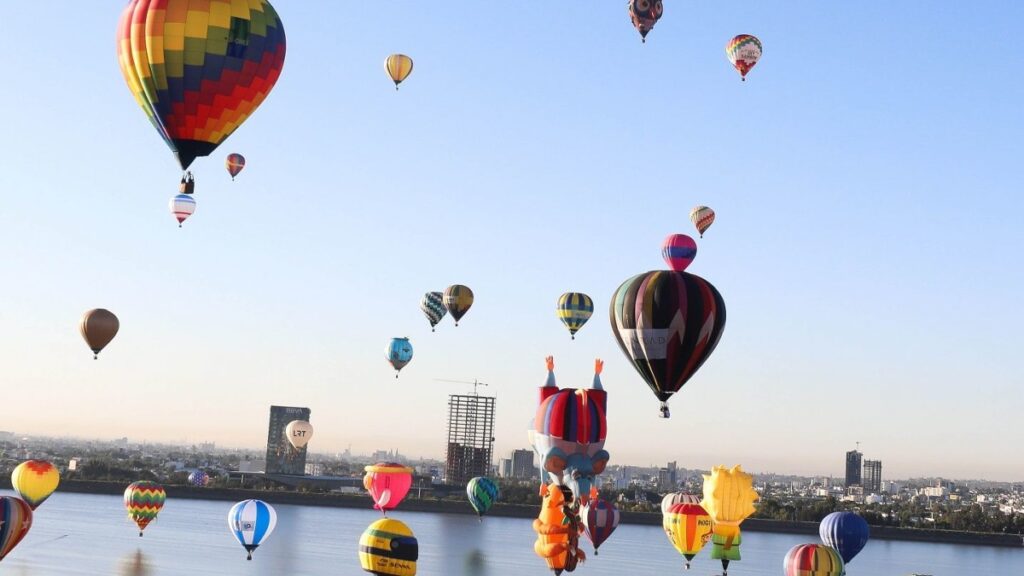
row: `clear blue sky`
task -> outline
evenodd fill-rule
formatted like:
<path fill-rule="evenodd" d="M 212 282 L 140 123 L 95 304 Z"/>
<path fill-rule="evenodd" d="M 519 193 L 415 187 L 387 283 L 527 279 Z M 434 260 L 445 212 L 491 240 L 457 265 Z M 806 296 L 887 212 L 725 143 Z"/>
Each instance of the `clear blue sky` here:
<path fill-rule="evenodd" d="M 621 1 L 478 3 L 470 8 L 423 2 L 322 2 L 275 0 L 289 39 L 284 73 L 268 100 L 212 157 L 196 161 L 198 212 L 179 230 L 166 208 L 180 177 L 176 162 L 132 98 L 118 70 L 113 34 L 123 1 L 105 0 L 54 9 L 50 3 L 18 2 L 5 6 L 0 51 L 6 55 L 0 90 L 3 225 L 0 229 L 0 387 L 6 408 L 0 430 L 258 446 L 265 442 L 268 404 L 310 406 L 317 451 L 395 449 L 410 455 L 443 455 L 447 396 L 471 388 L 434 379 L 483 380 L 497 396 L 497 454 L 524 446 L 546 355 L 553 353 L 560 385 L 589 385 L 594 357 L 603 357 L 610 405 L 608 448 L 614 464 L 742 465 L 751 470 L 842 475 L 843 453 L 860 440 L 865 457 L 882 460 L 884 478 L 930 475 L 1021 480 L 1022 413 L 1024 293 L 1021 165 L 1024 88 L 1015 41 L 1024 10 L 1018 2 L 755 2 L 743 4 L 666 1 L 665 15 L 642 45 Z M 673 401 L 671 420 L 657 419 L 657 402 L 614 343 L 607 315 L 608 299 L 621 280 L 661 266 L 660 241 L 670 232 L 692 233 L 688 210 L 705 203 L 719 214 L 690 269 L 717 285 L 730 316 L 717 352 Z M 417 307 L 421 293 L 454 283 L 472 286 L 477 301 L 457 329 L 447 319 L 433 335 Z M 76 330 L 81 313 L 106 306 L 121 318 L 121 333 L 95 363 Z M 554 314 L 556 299 L 564 291 L 588 292 L 598 309 L 573 343 Z M 743 84 L 727 62 L 723 44 L 738 32 L 759 35 L 765 55 Z M 410 336 L 416 356 L 397 381 L 382 355 L 391 336 Z M 396 94 L 381 64 L 392 51 L 411 54 L 416 69 Z M 249 162 L 235 183 L 224 172 L 223 157 L 236 150 Z"/>

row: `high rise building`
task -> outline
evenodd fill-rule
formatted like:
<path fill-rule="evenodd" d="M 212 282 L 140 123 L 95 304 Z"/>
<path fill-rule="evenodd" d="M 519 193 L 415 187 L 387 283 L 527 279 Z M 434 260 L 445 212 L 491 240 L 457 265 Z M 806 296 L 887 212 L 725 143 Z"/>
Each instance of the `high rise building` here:
<path fill-rule="evenodd" d="M 846 487 L 857 486 L 861 485 L 862 481 L 862 453 L 857 450 L 846 452 L 846 468 L 845 483 Z"/>
<path fill-rule="evenodd" d="M 476 395 L 453 395 L 449 396 L 448 438 L 447 442 L 445 480 L 446 484 L 465 484 L 470 479 L 476 476 L 487 476 L 490 472 L 492 459 L 495 398 Z"/>
<path fill-rule="evenodd" d="M 512 459 L 512 469 L 511 478 L 518 479 L 531 479 L 538 475 L 538 471 L 534 464 L 534 453 L 532 449 L 517 449 L 512 452 L 511 461 Z"/>
<path fill-rule="evenodd" d="M 296 407 L 271 406 L 269 422 L 265 470 L 267 474 L 305 475 L 306 453 L 306 447 L 297 450 L 288 441 L 285 431 L 288 424 L 295 420 L 302 420 L 309 421 L 310 413 L 310 408 Z"/>
<path fill-rule="evenodd" d="M 881 461 L 875 460 L 864 460 L 863 465 L 863 477 L 862 479 L 865 492 L 869 494 L 881 494 L 881 477 L 882 465 Z"/>

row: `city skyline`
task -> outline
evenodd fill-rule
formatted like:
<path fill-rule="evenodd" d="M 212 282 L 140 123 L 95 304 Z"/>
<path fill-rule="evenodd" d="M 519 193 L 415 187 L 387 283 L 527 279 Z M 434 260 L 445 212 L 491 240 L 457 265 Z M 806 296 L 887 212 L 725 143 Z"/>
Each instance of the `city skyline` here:
<path fill-rule="evenodd" d="M 445 455 L 447 396 L 470 393 L 470 386 L 438 380 L 482 380 L 495 398 L 494 451 L 522 449 L 551 354 L 559 387 L 587 387 L 597 358 L 605 361 L 609 464 L 680 461 L 691 467 L 742 464 L 744 469 L 842 475 L 841 455 L 858 441 L 890 478 L 924 475 L 1021 481 L 1024 468 L 1005 448 L 1024 444 L 1018 326 L 1024 324 L 1024 268 L 1014 265 L 1024 240 L 1018 146 L 1023 80 L 1000 57 L 1024 6 L 1006 1 L 936 8 L 920 1 L 883 6 L 764 2 L 749 6 L 673 5 L 643 45 L 619 8 L 563 5 L 557 18 L 543 17 L 542 3 L 478 5 L 472 19 L 454 18 L 426 3 L 401 2 L 382 27 L 376 4 L 352 4 L 339 19 L 324 19 L 312 3 L 277 5 L 290 43 L 281 79 L 260 109 L 211 156 L 194 162 L 196 212 L 180 229 L 166 207 L 182 176 L 178 165 L 129 92 L 118 68 L 113 35 L 124 1 L 102 0 L 61 19 L 46 2 L 7 5 L 0 46 L 13 54 L 0 97 L 8 138 L 0 139 L 5 223 L 0 229 L 5 281 L 0 284 L 0 393 L 23 408 L 6 413 L 2 428 L 33 434 L 178 439 L 186 435 L 225 446 L 258 446 L 265 441 L 267 405 L 307 406 L 317 415 L 311 452 L 392 447 L 403 453 Z M 718 214 L 689 270 L 714 284 L 724 298 L 729 318 L 716 351 L 670 403 L 672 418 L 658 419 L 658 402 L 619 348 L 610 329 L 608 301 L 618 285 L 636 273 L 665 268 L 660 244 L 670 232 L 697 235 L 687 216 L 700 203 Z M 476 300 L 457 328 L 446 317 L 433 333 L 418 307 L 422 294 L 454 284 L 472 287 Z M 99 306 L 117 314 L 121 330 L 95 361 L 77 331 L 81 314 Z M 756 33 L 765 46 L 763 59 L 742 83 L 724 55 L 725 42 L 739 32 Z M 594 300 L 594 314 L 573 340 L 554 312 L 560 293 L 582 291 Z M 383 353 L 393 337 L 408 337 L 416 352 L 397 380 Z M 382 63 L 394 51 L 411 55 L 416 69 L 396 93 Z M 246 168 L 232 182 L 223 165 L 231 151 L 246 155 Z M 59 42 L 38 42 L 40 21 Z"/>

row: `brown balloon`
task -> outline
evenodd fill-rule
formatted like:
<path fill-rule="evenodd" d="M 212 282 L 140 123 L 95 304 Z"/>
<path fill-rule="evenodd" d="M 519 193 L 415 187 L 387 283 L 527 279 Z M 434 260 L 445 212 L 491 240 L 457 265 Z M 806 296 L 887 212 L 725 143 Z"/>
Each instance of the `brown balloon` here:
<path fill-rule="evenodd" d="M 98 354 L 106 345 L 110 343 L 117 333 L 119 328 L 118 318 L 112 313 L 105 309 L 93 309 L 83 315 L 80 325 L 80 331 L 87 344 L 94 353 L 94 359 L 98 358 Z"/>

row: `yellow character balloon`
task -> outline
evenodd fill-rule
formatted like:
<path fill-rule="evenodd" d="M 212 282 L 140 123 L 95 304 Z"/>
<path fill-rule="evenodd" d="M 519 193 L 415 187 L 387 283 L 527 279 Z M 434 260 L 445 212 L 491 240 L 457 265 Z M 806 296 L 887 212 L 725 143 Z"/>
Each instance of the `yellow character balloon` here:
<path fill-rule="evenodd" d="M 739 546 L 741 541 L 739 524 L 756 511 L 753 504 L 759 497 L 753 488 L 753 477 L 742 471 L 740 464 L 730 468 L 723 466 L 715 466 L 710 475 L 704 474 L 703 492 L 704 496 L 701 504 L 711 517 L 714 524 L 712 540 L 712 559 L 721 559 L 725 574 L 730 561 L 740 559 Z"/>

